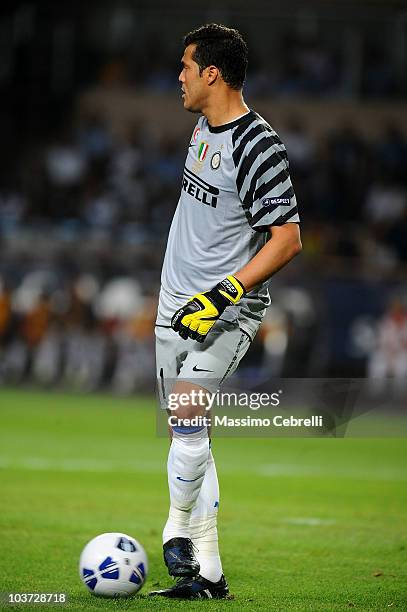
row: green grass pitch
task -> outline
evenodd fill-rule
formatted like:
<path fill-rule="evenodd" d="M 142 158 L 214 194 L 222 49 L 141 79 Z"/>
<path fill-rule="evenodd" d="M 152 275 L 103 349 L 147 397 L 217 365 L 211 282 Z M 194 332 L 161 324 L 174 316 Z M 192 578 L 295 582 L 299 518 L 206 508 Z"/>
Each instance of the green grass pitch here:
<path fill-rule="evenodd" d="M 170 585 L 161 557 L 161 528 L 166 518 L 168 501 L 165 466 L 168 442 L 155 436 L 155 400 L 151 398 L 118 398 L 106 395 L 82 396 L 31 391 L 0 390 L 0 524 L 1 528 L 0 592 L 67 592 L 70 599 L 64 610 L 247 610 L 285 611 L 378 610 L 407 610 L 407 472 L 406 468 L 407 448 L 405 439 L 219 439 L 213 445 L 221 487 L 219 530 L 224 569 L 234 597 L 226 601 L 181 602 L 146 597 L 151 587 Z M 78 579 L 78 559 L 83 545 L 96 534 L 118 530 L 133 535 L 143 543 L 149 556 L 150 568 L 148 580 L 140 594 L 129 600 L 101 600 L 88 593 Z M 50 610 L 53 605 L 14 606 L 24 610 Z M 2 609 L 13 609 L 3 603 Z"/>

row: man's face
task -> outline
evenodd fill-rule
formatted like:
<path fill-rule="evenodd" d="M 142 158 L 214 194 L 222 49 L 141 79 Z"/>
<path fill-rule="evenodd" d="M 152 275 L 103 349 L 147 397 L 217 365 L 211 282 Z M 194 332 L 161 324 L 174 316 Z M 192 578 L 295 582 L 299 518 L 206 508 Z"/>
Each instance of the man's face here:
<path fill-rule="evenodd" d="M 205 71 L 202 72 L 202 75 L 199 74 L 199 66 L 192 58 L 196 45 L 191 43 L 185 50 L 181 60 L 182 68 L 179 78 L 183 94 L 182 96 L 185 109 L 191 112 L 201 112 L 203 104 L 207 94 L 207 85 L 204 77 Z"/>

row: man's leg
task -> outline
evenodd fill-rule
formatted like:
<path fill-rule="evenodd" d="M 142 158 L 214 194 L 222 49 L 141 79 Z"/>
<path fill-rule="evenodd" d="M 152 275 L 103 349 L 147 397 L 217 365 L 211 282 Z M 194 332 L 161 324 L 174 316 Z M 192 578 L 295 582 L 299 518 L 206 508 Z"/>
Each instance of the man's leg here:
<path fill-rule="evenodd" d="M 209 452 L 209 440 L 202 430 L 195 433 L 191 427 L 191 433 L 182 433 L 174 432 L 169 452 L 167 466 L 170 497 L 170 505 L 169 516 L 163 532 L 163 543 L 174 537 L 189 537 L 189 526 L 192 508 L 196 503 L 204 478 Z"/>
<path fill-rule="evenodd" d="M 197 500 L 192 510 L 189 523 L 189 531 L 200 566 L 199 574 L 181 579 L 175 585 L 165 589 L 161 589 L 150 592 L 152 596 L 163 596 L 169 598 L 192 599 L 226 599 L 229 594 L 229 588 L 222 571 L 222 567 L 219 555 L 216 520 L 219 501 L 219 490 L 216 470 L 211 451 L 210 450 L 206 470 Z"/>
<path fill-rule="evenodd" d="M 168 566 L 166 553 L 173 553 L 178 556 L 178 550 L 170 545 L 176 540 L 191 543 L 194 536 L 196 544 L 195 549 L 200 548 L 196 553 L 202 561 L 202 574 L 184 578 L 174 586 L 154 591 L 149 594 L 189 599 L 214 598 L 226 598 L 229 592 L 220 561 L 217 540 L 216 518 L 219 499 L 217 477 L 213 458 L 209 453 L 209 442 L 206 428 L 204 432 L 208 445 L 206 449 L 206 462 L 200 463 L 198 459 L 199 451 L 195 456 L 195 460 L 185 465 L 185 457 L 189 455 L 190 448 L 196 444 L 195 439 L 187 449 L 187 433 L 182 431 L 176 432 L 177 443 L 171 445 L 168 464 L 171 507 L 167 523 L 164 529 L 164 557 Z M 234 372 L 250 343 L 248 335 L 240 330 L 237 323 L 219 322 L 205 342 L 201 345 L 193 341 L 180 341 L 182 350 L 178 355 L 178 346 L 171 346 L 174 338 L 170 338 L 171 331 L 164 335 L 172 342 L 158 344 L 157 365 L 160 387 L 167 387 L 162 381 L 183 377 L 176 384 L 185 384 L 193 379 L 195 384 L 189 383 L 191 388 L 197 388 L 198 381 L 196 372 L 200 372 L 198 388 L 214 393 L 219 387 L 219 383 Z M 196 557 L 191 549 L 186 571 L 171 575 L 186 576 L 191 569 L 190 559 Z M 177 474 L 175 468 L 186 470 L 192 468 L 190 478 Z M 183 482 L 177 476 L 190 481 L 191 489 L 179 489 Z M 173 365 L 167 366 L 168 360 L 178 361 L 177 374 L 173 376 Z M 180 550 L 182 558 L 188 557 L 188 546 Z M 191 412 L 183 410 L 177 417 L 188 418 Z M 169 537 L 175 534 L 183 534 L 178 537 L 165 541 Z M 168 400 L 167 389 L 163 399 Z M 201 410 L 200 414 L 205 416 L 205 410 Z M 185 390 L 177 387 L 178 392 Z M 216 581 L 220 571 L 221 577 Z"/>
<path fill-rule="evenodd" d="M 208 461 L 204 478 L 197 501 L 192 511 L 190 523 L 190 536 L 196 549 L 196 556 L 200 564 L 200 575 L 212 582 L 218 582 L 223 574 L 221 561 L 219 553 L 217 527 L 217 516 L 219 504 L 219 487 L 215 463 L 211 450 Z"/>
<path fill-rule="evenodd" d="M 196 503 L 205 475 L 209 454 L 209 442 L 207 428 L 203 426 L 192 427 L 184 423 L 184 419 L 190 419 L 196 416 L 204 416 L 206 406 L 192 404 L 184 405 L 180 403 L 177 409 L 172 412 L 172 416 L 176 417 L 179 425 L 172 427 L 172 440 L 168 457 L 167 467 L 170 498 L 170 506 L 169 515 L 163 533 L 164 558 L 169 572 L 172 576 L 191 576 L 199 574 L 199 564 L 195 557 L 190 536 L 190 521 L 192 509 Z M 177 382 L 172 389 L 173 397 L 189 397 L 193 390 L 197 391 L 201 388 L 188 382 Z"/>

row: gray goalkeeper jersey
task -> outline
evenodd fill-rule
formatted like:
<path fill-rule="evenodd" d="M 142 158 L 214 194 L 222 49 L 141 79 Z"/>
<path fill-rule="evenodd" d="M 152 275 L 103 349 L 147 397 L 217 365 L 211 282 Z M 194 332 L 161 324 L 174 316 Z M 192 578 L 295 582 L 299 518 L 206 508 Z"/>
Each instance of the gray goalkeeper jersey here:
<path fill-rule="evenodd" d="M 299 221 L 295 195 L 289 174 L 286 150 L 276 133 L 265 120 L 253 110 L 232 122 L 218 127 L 211 127 L 205 117 L 200 118 L 193 132 L 184 169 L 180 197 L 170 230 L 162 272 L 157 324 L 169 326 L 173 313 L 195 294 L 210 289 L 229 274 L 237 273 L 264 245 L 269 237 L 269 226 Z M 221 319 L 238 320 L 240 327 L 253 338 L 270 299 L 266 282 L 251 291 L 238 305 L 227 307 Z"/>

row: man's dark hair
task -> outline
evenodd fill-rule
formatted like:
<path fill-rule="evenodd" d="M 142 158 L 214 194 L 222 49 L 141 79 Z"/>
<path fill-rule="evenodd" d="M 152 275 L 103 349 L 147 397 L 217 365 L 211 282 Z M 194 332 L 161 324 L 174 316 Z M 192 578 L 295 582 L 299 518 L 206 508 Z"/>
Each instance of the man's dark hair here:
<path fill-rule="evenodd" d="M 185 48 L 191 44 L 197 44 L 193 56 L 194 61 L 198 64 L 201 74 L 204 69 L 212 65 L 216 66 L 220 71 L 223 79 L 229 87 L 236 90 L 240 90 L 243 86 L 245 79 L 248 60 L 248 50 L 247 45 L 240 33 L 235 29 L 227 28 L 226 26 L 215 24 L 207 24 L 187 34 L 184 39 Z"/>

